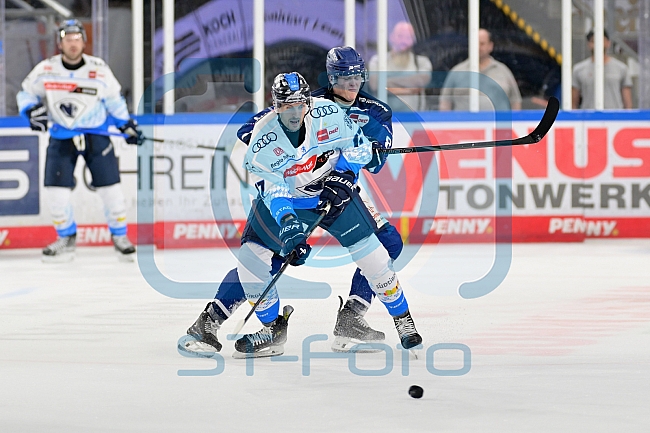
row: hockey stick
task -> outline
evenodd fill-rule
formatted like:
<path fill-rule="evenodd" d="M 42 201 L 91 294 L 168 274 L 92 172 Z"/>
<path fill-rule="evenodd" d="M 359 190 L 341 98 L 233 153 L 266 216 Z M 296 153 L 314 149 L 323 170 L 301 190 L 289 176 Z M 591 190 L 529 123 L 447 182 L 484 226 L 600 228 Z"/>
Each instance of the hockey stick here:
<path fill-rule="evenodd" d="M 244 319 L 240 320 L 234 328 L 233 335 L 238 335 L 261 302 L 264 298 L 274 286 L 291 262 L 295 257 L 295 251 L 292 251 L 287 257 L 279 270 L 254 304 Z M 321 212 L 316 220 L 305 234 L 307 239 L 321 222 L 328 212 L 331 206 L 328 202 L 326 206 Z"/>
<path fill-rule="evenodd" d="M 147 137 L 145 135 L 144 140 L 160 143 L 183 146 L 187 146 L 210 150 L 227 150 L 223 147 L 216 147 L 193 143 L 193 142 L 185 140 L 163 139 L 159 138 Z M 117 132 L 113 132 L 104 130 L 86 129 L 77 129 L 78 132 L 100 135 L 107 136 L 117 136 L 127 139 L 130 135 L 125 133 Z"/>
<path fill-rule="evenodd" d="M 398 154 L 428 152 L 449 150 L 468 149 L 499 147 L 532 144 L 537 143 L 544 138 L 552 126 L 557 116 L 559 109 L 559 102 L 557 98 L 551 97 L 548 102 L 546 109 L 540 122 L 534 130 L 529 135 L 511 140 L 504 140 L 456 144 L 442 145 L 433 145 L 402 148 L 379 149 L 380 152 L 387 154 Z"/>

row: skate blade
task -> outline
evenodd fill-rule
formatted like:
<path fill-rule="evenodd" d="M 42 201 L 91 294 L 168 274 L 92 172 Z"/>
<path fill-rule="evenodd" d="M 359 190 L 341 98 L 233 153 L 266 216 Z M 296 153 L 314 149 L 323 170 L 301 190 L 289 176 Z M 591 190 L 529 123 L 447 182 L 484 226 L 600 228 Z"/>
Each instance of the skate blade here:
<path fill-rule="evenodd" d="M 114 251 L 118 259 L 118 261 L 125 263 L 130 263 L 134 262 L 135 254 L 136 253 L 127 254 L 123 254 L 118 251 Z"/>
<path fill-rule="evenodd" d="M 419 349 L 411 348 L 413 349 L 409 349 L 409 350 L 411 354 L 416 360 L 420 359 L 421 354 L 421 350 Z M 420 347 L 421 345 L 417 346 Z"/>
<path fill-rule="evenodd" d="M 330 349 L 335 352 L 339 352 L 370 353 L 374 353 L 382 351 L 382 349 L 378 347 L 373 347 L 373 344 L 382 344 L 382 341 L 365 341 L 357 340 L 346 337 L 337 336 L 334 341 Z"/>
<path fill-rule="evenodd" d="M 65 263 L 73 261 L 75 257 L 75 252 L 70 252 L 72 253 L 67 253 L 59 254 L 54 256 L 42 255 L 42 262 L 45 263 Z"/>
<path fill-rule="evenodd" d="M 278 345 L 276 346 L 272 346 L 262 351 L 258 352 L 240 352 L 236 351 L 232 353 L 233 358 L 238 359 L 256 358 L 260 358 L 276 356 L 282 355 L 284 352 L 284 345 Z"/>
<path fill-rule="evenodd" d="M 214 347 L 210 345 L 197 340 L 193 336 L 185 335 L 179 339 L 177 347 L 178 351 L 184 356 L 192 357 L 211 358 L 215 356 L 218 351 Z"/>

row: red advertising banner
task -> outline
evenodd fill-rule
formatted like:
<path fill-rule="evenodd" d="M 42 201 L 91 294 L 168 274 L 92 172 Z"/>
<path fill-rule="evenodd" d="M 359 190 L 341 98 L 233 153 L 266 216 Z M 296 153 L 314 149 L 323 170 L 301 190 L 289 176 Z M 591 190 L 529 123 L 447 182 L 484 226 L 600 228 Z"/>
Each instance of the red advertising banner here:
<path fill-rule="evenodd" d="M 578 242 L 588 238 L 650 238 L 650 121 L 638 115 L 608 117 L 600 113 L 605 120 L 559 119 L 546 137 L 537 144 L 499 148 L 471 149 L 390 156 L 385 167 L 376 176 L 364 172 L 360 182 L 364 195 L 372 201 L 375 209 L 397 227 L 406 243 L 531 242 Z M 159 248 L 178 248 L 238 246 L 251 198 L 256 194 L 253 180 L 241 166 L 245 150 L 229 143 L 224 124 L 182 124 L 156 125 L 155 136 L 183 139 L 190 128 L 196 140 L 216 140 L 229 151 L 211 153 L 187 146 L 158 146 L 150 156 L 132 146 L 115 144 L 119 154 L 123 188 L 126 197 L 130 237 L 140 243 L 154 244 Z M 40 248 L 54 240 L 42 179 L 47 141 L 24 128 L 2 127 L 0 133 L 0 248 Z M 526 135 L 535 127 L 535 120 L 515 120 L 507 131 L 494 129 L 494 121 L 459 121 L 424 121 L 416 125 L 395 123 L 395 143 L 405 146 L 460 143 Z M 81 162 L 75 175 L 79 181 L 72 197 L 78 226 L 77 241 L 79 245 L 111 245 L 99 197 L 93 192 Z M 326 233 L 315 233 L 313 239 L 327 239 Z"/>

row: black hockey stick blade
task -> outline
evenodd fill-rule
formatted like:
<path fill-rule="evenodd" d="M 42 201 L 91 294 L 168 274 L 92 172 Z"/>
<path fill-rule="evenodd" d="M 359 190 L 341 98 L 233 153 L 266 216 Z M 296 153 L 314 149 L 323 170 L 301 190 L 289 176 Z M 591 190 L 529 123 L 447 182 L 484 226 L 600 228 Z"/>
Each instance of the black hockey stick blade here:
<path fill-rule="evenodd" d="M 555 121 L 559 110 L 559 102 L 557 98 L 551 97 L 548 102 L 546 109 L 540 122 L 534 130 L 526 136 L 510 140 L 503 140 L 480 142 L 439 145 L 435 145 L 421 146 L 402 148 L 380 149 L 379 151 L 386 154 L 398 154 L 427 152 L 465 149 L 486 148 L 519 145 L 532 144 L 537 143 L 543 139 L 550 129 Z"/>
<path fill-rule="evenodd" d="M 554 123 L 558 114 L 560 106 L 559 100 L 554 97 L 550 97 L 546 109 L 540 122 L 536 128 L 528 135 L 513 141 L 513 145 L 526 144 L 532 144 L 541 141 L 548 132 Z"/>
<path fill-rule="evenodd" d="M 287 257 L 279 270 L 272 279 L 248 313 L 245 318 L 239 321 L 233 331 L 233 335 L 238 335 L 261 302 L 275 284 L 294 258 L 296 253 L 292 251 L 290 255 Z M 321 222 L 328 212 L 332 204 L 327 203 L 326 207 L 322 210 L 317 219 L 309 228 L 305 235 L 308 238 Z"/>

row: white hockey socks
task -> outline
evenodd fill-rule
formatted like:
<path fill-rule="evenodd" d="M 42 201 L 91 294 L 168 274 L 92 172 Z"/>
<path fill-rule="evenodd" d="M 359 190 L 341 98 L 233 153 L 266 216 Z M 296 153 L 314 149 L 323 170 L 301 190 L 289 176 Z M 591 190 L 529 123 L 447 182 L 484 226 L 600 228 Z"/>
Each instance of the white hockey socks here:
<path fill-rule="evenodd" d="M 353 258 L 361 270 L 362 274 L 366 277 L 377 297 L 386 307 L 391 316 L 399 316 L 408 310 L 408 305 L 397 276 L 392 268 L 392 260 L 374 234 L 369 237 L 348 248 Z"/>
<path fill-rule="evenodd" d="M 120 183 L 118 183 L 113 185 L 97 188 L 97 192 L 103 201 L 105 214 L 111 234 L 118 236 L 126 235 L 127 231 L 126 216 L 126 203 Z"/>
<path fill-rule="evenodd" d="M 272 278 L 270 275 L 273 252 L 266 248 L 252 242 L 246 242 L 240 247 L 238 259 L 237 271 L 247 299 L 253 305 L 258 299 Z M 269 323 L 274 321 L 278 317 L 279 311 L 279 298 L 276 287 L 273 287 L 257 307 L 255 312 L 259 320 L 263 323 Z"/>
<path fill-rule="evenodd" d="M 45 187 L 48 205 L 49 207 L 53 223 L 59 237 L 63 237 L 70 236 L 76 233 L 77 228 L 74 218 L 74 214 L 70 199 L 72 191 L 71 188 L 65 187 L 53 187 L 49 186 Z"/>

